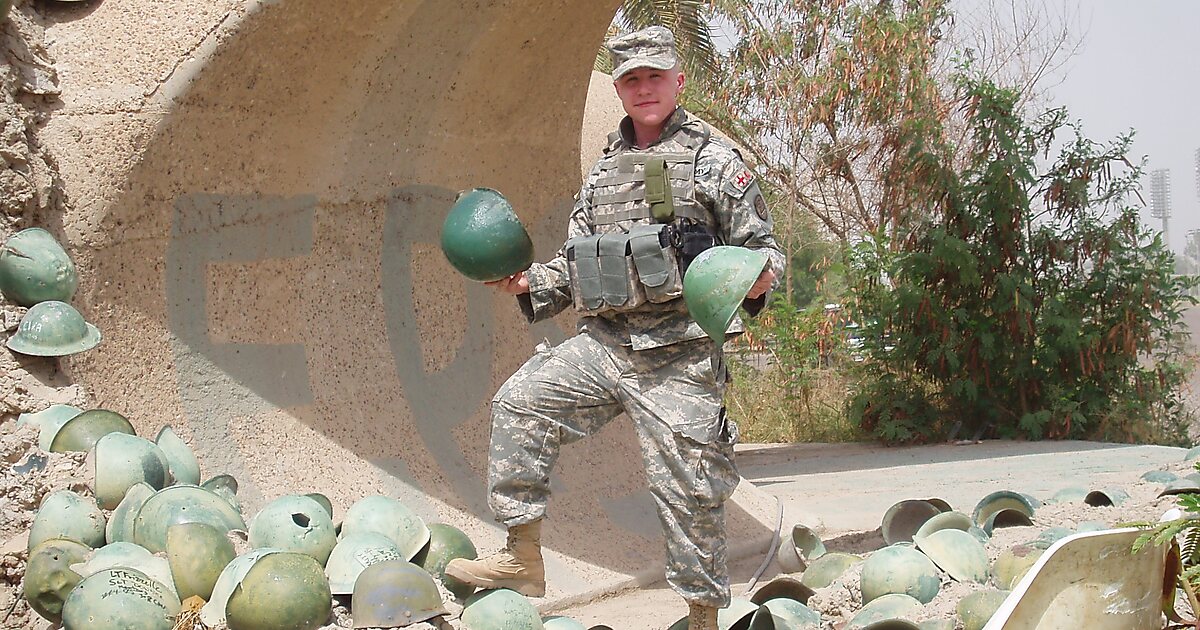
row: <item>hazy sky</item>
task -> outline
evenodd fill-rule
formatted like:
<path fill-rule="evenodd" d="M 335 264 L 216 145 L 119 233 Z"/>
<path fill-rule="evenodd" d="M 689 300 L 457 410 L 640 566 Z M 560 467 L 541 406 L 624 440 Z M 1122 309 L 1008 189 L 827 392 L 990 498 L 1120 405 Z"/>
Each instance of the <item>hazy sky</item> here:
<path fill-rule="evenodd" d="M 1130 128 L 1136 129 L 1132 158 L 1148 157 L 1147 171 L 1162 168 L 1170 169 L 1172 213 L 1169 237 L 1171 248 L 1181 252 L 1188 231 L 1200 229 L 1200 194 L 1197 190 L 1196 153 L 1200 146 L 1200 0 L 1056 0 L 1079 12 L 1075 26 L 1083 35 L 1083 49 L 1065 66 L 1061 83 L 1051 89 L 1051 100 L 1068 107 L 1073 117 L 1082 120 L 1086 135 L 1096 140 L 1109 139 Z M 1159 228 L 1162 223 L 1145 213 L 1142 217 L 1149 224 Z M 1142 184 L 1148 188 L 1148 174 Z"/>

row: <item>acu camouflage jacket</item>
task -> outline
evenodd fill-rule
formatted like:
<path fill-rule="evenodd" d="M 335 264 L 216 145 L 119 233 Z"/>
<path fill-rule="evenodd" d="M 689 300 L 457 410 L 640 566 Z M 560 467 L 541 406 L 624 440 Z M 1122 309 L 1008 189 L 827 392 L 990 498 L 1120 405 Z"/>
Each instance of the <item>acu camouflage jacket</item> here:
<path fill-rule="evenodd" d="M 786 261 L 772 234 L 772 222 L 756 180 L 735 149 L 720 137 L 712 137 L 706 124 L 679 107 L 668 121 L 660 139 L 645 149 L 636 148 L 631 119 L 624 119 L 604 153 L 585 180 L 569 218 L 567 238 L 628 230 L 632 225 L 654 223 L 638 206 L 645 205 L 643 181 L 639 174 L 647 155 L 663 155 L 667 160 L 678 216 L 706 224 L 719 244 L 740 246 L 767 252 L 773 271 L 780 277 Z M 647 303 L 632 311 L 581 317 L 578 329 L 615 344 L 632 346 L 636 350 L 655 348 L 706 336 L 689 314 L 682 298 L 661 304 Z M 567 260 L 562 249 L 547 263 L 534 263 L 526 273 L 531 292 L 518 298 L 529 322 L 545 320 L 573 306 Z M 743 303 L 750 313 L 755 315 L 765 302 L 765 297 Z M 730 332 L 742 332 L 741 320 L 735 319 Z"/>

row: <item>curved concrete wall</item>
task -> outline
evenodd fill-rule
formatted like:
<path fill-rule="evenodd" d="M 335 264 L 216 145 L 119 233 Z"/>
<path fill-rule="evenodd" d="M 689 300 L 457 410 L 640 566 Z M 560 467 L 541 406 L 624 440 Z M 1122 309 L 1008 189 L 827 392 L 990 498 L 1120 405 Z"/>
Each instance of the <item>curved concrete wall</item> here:
<path fill-rule="evenodd" d="M 205 475 L 228 471 L 242 481 L 249 514 L 267 498 L 294 491 L 323 491 L 341 511 L 360 496 L 378 492 L 403 498 L 424 517 L 463 526 L 484 550 L 502 540 L 486 507 L 484 481 L 490 395 L 543 338 L 558 341 L 570 334 L 571 321 L 526 326 L 512 300 L 457 277 L 436 247 L 440 225 L 456 190 L 485 185 L 504 191 L 532 230 L 543 259 L 561 242 L 562 223 L 579 183 L 579 138 L 593 55 L 618 4 L 615 0 L 325 2 L 321 1 L 107 0 L 50 14 L 47 34 L 63 80 L 63 100 L 42 134 L 59 158 L 71 210 L 60 226 L 85 276 L 78 303 L 106 336 L 100 348 L 71 359 L 67 367 L 104 406 L 127 413 L 143 433 L 171 423 L 200 453 Z M 624 419 L 562 455 L 546 538 L 552 553 L 551 597 L 561 600 L 662 574 L 662 545 L 630 427 Z M 744 486 L 729 514 L 740 554 L 763 550 L 774 523 L 774 502 Z"/>

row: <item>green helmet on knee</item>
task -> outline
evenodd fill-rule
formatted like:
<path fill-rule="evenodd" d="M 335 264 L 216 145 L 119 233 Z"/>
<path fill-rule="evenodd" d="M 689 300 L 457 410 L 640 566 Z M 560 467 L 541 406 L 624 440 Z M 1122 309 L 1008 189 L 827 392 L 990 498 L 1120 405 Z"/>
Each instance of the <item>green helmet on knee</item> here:
<path fill-rule="evenodd" d="M 533 261 L 533 247 L 531 239 L 508 201 L 496 189 L 476 188 L 460 193 L 446 218 L 441 235 L 441 247 L 448 261 L 461 273 L 471 279 L 484 282 L 498 280 L 527 269 Z"/>
<path fill-rule="evenodd" d="M 51 300 L 66 302 L 72 298 L 77 288 L 78 278 L 75 266 L 65 251 L 49 232 L 40 228 L 28 228 L 15 234 L 6 241 L 0 251 L 0 290 L 6 298 L 22 306 L 32 306 L 40 302 Z M 0 14 L 0 22 L 5 17 Z"/>
<path fill-rule="evenodd" d="M 690 264 L 684 278 L 683 296 L 691 316 L 716 343 L 723 343 L 729 326 L 748 292 L 763 271 L 768 261 L 766 254 L 745 248 L 732 246 L 717 246 L 704 251 Z"/>
<path fill-rule="evenodd" d="M 100 332 L 95 326 L 87 322 L 75 308 L 65 302 L 57 301 L 44 301 L 36 304 L 27 311 L 20 323 L 16 334 L 9 338 L 6 344 L 9 349 L 17 353 L 34 356 L 63 356 L 88 350 L 96 346 L 101 340 Z"/>
<path fill-rule="evenodd" d="M 405 560 L 395 559 L 372 564 L 361 572 L 354 585 L 351 606 L 355 628 L 387 628 L 402 627 L 448 614 L 443 606 L 440 593 L 431 576 L 418 566 Z"/>

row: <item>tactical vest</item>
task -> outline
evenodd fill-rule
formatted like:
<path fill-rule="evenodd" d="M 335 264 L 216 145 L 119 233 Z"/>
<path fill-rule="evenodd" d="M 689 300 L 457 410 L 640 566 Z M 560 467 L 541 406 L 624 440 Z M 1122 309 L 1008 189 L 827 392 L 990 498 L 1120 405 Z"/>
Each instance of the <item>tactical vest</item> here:
<path fill-rule="evenodd" d="M 634 310 L 647 303 L 666 303 L 682 296 L 682 279 L 685 268 L 679 258 L 687 243 L 681 237 L 687 229 L 697 230 L 710 240 L 716 224 L 713 215 L 696 200 L 695 169 L 697 157 L 710 138 L 711 130 L 703 123 L 693 119 L 687 121 L 670 137 L 643 151 L 622 151 L 623 141 L 619 131 L 609 136 L 609 144 L 599 163 L 597 177 L 593 184 L 591 201 L 595 234 L 570 240 L 566 246 L 575 308 L 585 315 Z M 671 191 L 672 218 L 655 217 L 653 206 L 662 206 L 667 188 Z M 647 163 L 661 157 L 663 170 L 657 182 L 647 182 Z M 662 184 L 661 175 L 669 179 L 669 187 Z"/>
<path fill-rule="evenodd" d="M 692 119 L 683 124 L 671 137 L 643 151 L 620 151 L 623 142 L 619 131 L 610 134 L 608 147 L 600 161 L 598 177 L 594 183 L 591 202 L 597 232 L 610 231 L 608 227 L 623 221 L 653 218 L 647 196 L 645 169 L 648 159 L 662 157 L 666 163 L 666 172 L 671 184 L 676 221 L 685 220 L 712 227 L 714 221 L 712 215 L 696 200 L 695 163 L 700 151 L 709 141 L 711 132 L 707 125 L 700 121 Z"/>

